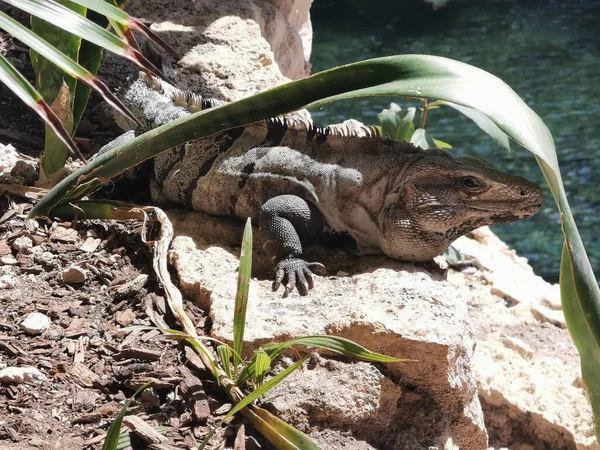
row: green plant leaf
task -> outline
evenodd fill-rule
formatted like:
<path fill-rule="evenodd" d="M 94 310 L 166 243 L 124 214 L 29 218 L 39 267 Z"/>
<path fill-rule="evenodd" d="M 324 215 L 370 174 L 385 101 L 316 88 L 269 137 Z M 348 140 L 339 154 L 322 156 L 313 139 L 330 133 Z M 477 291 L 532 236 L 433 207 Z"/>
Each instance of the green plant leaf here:
<path fill-rule="evenodd" d="M 26 104 L 32 108 L 52 129 L 57 137 L 76 155 L 80 155 L 78 147 L 72 140 L 69 132 L 65 130 L 59 118 L 30 83 L 0 54 L 0 82 L 4 84 Z M 0 19 L 2 14 L 0 11 Z"/>
<path fill-rule="evenodd" d="M 433 138 L 433 140 L 436 146 L 436 148 L 441 149 L 452 149 L 452 145 L 443 141 Z"/>
<path fill-rule="evenodd" d="M 92 74 L 96 75 L 98 71 L 102 58 L 103 48 L 91 42 L 82 39 L 77 62 Z M 74 134 L 87 105 L 91 91 L 91 88 L 83 82 L 77 81 L 74 98 L 73 105 Z M 91 21 L 105 29 L 108 25 L 108 20 L 103 16 L 93 11 L 88 10 L 86 16 Z"/>
<path fill-rule="evenodd" d="M 116 54 L 126 58 L 156 75 L 166 78 L 153 64 L 138 51 L 119 39 L 117 36 L 109 32 L 98 25 L 88 20 L 84 17 L 57 3 L 44 0 L 3 0 L 8 4 L 27 12 L 77 36 L 81 37 Z"/>
<path fill-rule="evenodd" d="M 229 346 L 227 345 L 218 345 L 217 348 L 217 352 L 221 365 L 226 374 L 228 378 L 233 378 L 232 373 L 232 363 L 231 359 L 233 354 Z"/>
<path fill-rule="evenodd" d="M 68 157 L 68 148 L 53 131 L 49 125 L 46 125 L 44 152 L 42 156 L 40 174 L 40 179 L 46 178 L 62 169 Z M 63 83 L 54 100 L 50 106 L 60 120 L 65 131 L 72 135 L 73 121 L 70 88 L 66 83 Z"/>
<path fill-rule="evenodd" d="M 282 343 L 268 343 L 262 346 L 271 361 L 277 358 L 283 351 L 296 345 L 303 345 L 327 350 L 334 353 L 372 362 L 389 363 L 404 362 L 404 360 L 372 352 L 364 347 L 348 339 L 342 337 L 322 335 L 308 336 L 288 340 Z M 256 356 L 242 371 L 235 383 L 241 385 L 250 378 L 256 377 Z"/>
<path fill-rule="evenodd" d="M 440 101 L 439 103 L 452 107 L 470 119 L 482 130 L 486 133 L 499 145 L 510 151 L 509 137 L 489 118 L 483 113 L 477 110 L 459 105 L 450 102 Z"/>
<path fill-rule="evenodd" d="M 282 381 L 294 371 L 299 368 L 310 355 L 305 355 L 305 356 L 272 378 L 262 385 L 258 387 L 251 393 L 238 403 L 225 415 L 221 421 L 205 438 L 198 450 L 204 449 L 207 444 L 224 422 L 238 412 L 253 402 Z"/>
<path fill-rule="evenodd" d="M 263 347 L 272 359 L 276 358 L 282 351 L 295 345 L 304 345 L 327 350 L 331 352 L 367 361 L 385 363 L 390 363 L 403 362 L 404 360 L 370 351 L 364 347 L 346 338 L 335 336 L 319 335 L 308 336 L 291 339 L 279 344 L 275 343 L 265 344 Z"/>
<path fill-rule="evenodd" d="M 422 128 L 417 128 L 414 132 L 410 140 L 411 143 L 415 145 L 424 149 L 432 149 L 437 148 L 437 146 L 434 139 L 428 134 L 426 130 Z"/>
<path fill-rule="evenodd" d="M 238 277 L 238 281 L 235 302 L 233 322 L 233 335 L 234 343 L 233 347 L 234 353 L 234 370 L 237 374 L 238 367 L 241 362 L 239 355 L 242 355 L 242 350 L 246 318 L 247 307 L 252 260 L 252 227 L 250 218 L 248 218 L 244 230 L 241 249 L 240 263 Z"/>
<path fill-rule="evenodd" d="M 260 347 L 256 353 L 256 356 L 254 364 L 254 370 L 256 381 L 259 385 L 262 384 L 265 375 L 270 368 L 271 364 L 271 359 L 267 353 Z"/>
<path fill-rule="evenodd" d="M 410 141 L 412 135 L 415 129 L 414 120 L 416 112 L 416 108 L 414 107 L 403 109 L 395 103 L 391 103 L 389 109 L 385 109 L 380 113 L 377 116 L 381 124 L 381 134 L 384 136 L 389 136 L 390 139 L 398 141 Z"/>
<path fill-rule="evenodd" d="M 256 406 L 252 406 L 246 410 L 260 418 L 269 429 L 268 431 L 263 429 L 259 432 L 265 436 L 269 436 L 268 432 L 272 430 L 294 446 L 290 448 L 301 450 L 323 450 L 323 448 L 316 443 L 309 437 L 303 433 L 264 409 Z M 255 427 L 259 429 L 254 422 L 252 422 Z"/>
<path fill-rule="evenodd" d="M 86 7 L 102 17 L 109 18 L 111 23 L 119 35 L 123 35 L 131 28 L 141 33 L 156 44 L 164 49 L 176 59 L 181 59 L 181 56 L 157 34 L 138 19 L 131 16 L 118 7 L 126 5 L 126 0 L 119 0 L 116 2 L 113 0 L 108 1 L 96 0 L 71 0 L 72 2 Z"/>
<path fill-rule="evenodd" d="M 110 426 L 102 448 L 102 450 L 116 450 L 119 444 L 120 436 L 120 431 L 125 414 L 130 405 L 136 397 L 148 387 L 154 383 L 152 382 L 148 382 L 140 387 L 125 403 L 117 416 Z"/>
<path fill-rule="evenodd" d="M 0 27 L 58 66 L 68 74 L 74 77 L 101 93 L 105 100 L 127 117 L 137 123 L 137 118 L 135 118 L 115 95 L 111 93 L 107 86 L 91 73 L 33 33 L 25 27 L 7 15 L 0 11 Z M 84 20 L 85 19 L 64 7 L 64 9 Z"/>

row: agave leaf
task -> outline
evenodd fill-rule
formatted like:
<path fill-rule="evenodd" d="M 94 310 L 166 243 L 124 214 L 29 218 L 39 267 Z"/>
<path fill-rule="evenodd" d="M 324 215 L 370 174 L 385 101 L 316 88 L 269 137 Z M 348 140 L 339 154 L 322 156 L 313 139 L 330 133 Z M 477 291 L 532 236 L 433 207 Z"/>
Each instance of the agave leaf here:
<path fill-rule="evenodd" d="M 46 178 L 62 169 L 68 157 L 68 148 L 52 130 L 50 126 L 46 124 L 46 129 L 44 151 L 42 156 L 40 172 L 40 178 Z M 50 106 L 60 120 L 63 128 L 72 136 L 73 122 L 73 117 L 71 103 L 71 97 L 68 84 L 64 82 L 58 93 Z"/>
<path fill-rule="evenodd" d="M 67 73 L 96 90 L 103 96 L 105 100 L 127 117 L 137 123 L 137 120 L 116 96 L 111 93 L 107 86 L 91 73 L 56 49 L 45 41 L 34 34 L 22 25 L 10 17 L 0 11 L 0 27 L 58 66 Z M 70 13 L 84 20 L 81 16 L 65 8 Z"/>
<path fill-rule="evenodd" d="M 97 74 L 101 61 L 103 48 L 83 38 L 79 52 L 78 63 L 94 75 Z M 89 99 L 91 88 L 84 83 L 78 82 L 76 86 L 75 96 L 73 109 L 74 123 L 74 130 L 75 132 Z M 88 20 L 92 21 L 102 28 L 107 29 L 109 22 L 106 16 L 99 13 L 88 5 L 73 1 L 88 8 L 86 16 Z M 98 0 L 92 0 L 93 3 L 108 4 L 108 2 L 114 3 L 114 0 L 108 0 L 104 1 Z M 127 2 L 124 0 L 119 0 L 118 4 L 123 5 Z"/>
<path fill-rule="evenodd" d="M 77 146 L 71 138 L 69 133 L 65 130 L 60 120 L 54 112 L 35 89 L 1 54 L 0 56 L 0 82 L 4 84 L 39 115 L 52 129 L 58 138 L 75 154 L 80 154 Z"/>
<path fill-rule="evenodd" d="M 141 33 L 171 54 L 175 59 L 181 59 L 181 55 L 175 50 L 158 35 L 138 19 L 131 16 L 124 11 L 107 1 L 97 0 L 71 0 L 72 2 L 83 6 L 101 15 L 110 19 L 114 27 L 115 22 L 121 25 L 119 35 L 127 29 L 131 28 Z M 123 4 L 126 2 L 121 0 L 120 3 Z"/>
<path fill-rule="evenodd" d="M 305 107 L 317 107 L 336 100 L 361 96 L 389 95 L 438 99 L 481 111 L 511 138 L 534 154 L 548 183 L 561 215 L 567 256 L 562 260 L 569 259 L 571 276 L 561 276 L 562 301 L 571 335 L 580 353 L 585 383 L 589 391 L 595 416 L 600 417 L 600 392 L 589 374 L 600 373 L 600 291 L 575 224 L 564 190 L 552 137 L 545 124 L 508 85 L 493 75 L 469 65 L 445 58 L 426 55 L 401 55 L 369 60 L 330 69 L 307 78 L 286 84 L 236 102 L 196 113 L 150 131 L 100 157 L 61 182 L 42 199 L 31 212 L 30 216 L 48 214 L 56 205 L 70 201 L 75 193 L 80 194 L 106 180 L 166 149 L 187 141 Z M 87 182 L 86 189 L 76 189 L 77 182 Z"/>
<path fill-rule="evenodd" d="M 81 37 L 116 54 L 129 59 L 154 74 L 161 77 L 166 78 L 152 63 L 139 52 L 120 40 L 118 37 L 82 16 L 59 4 L 48 0 L 4 0 L 5 2 L 25 11 L 73 34 Z"/>
<path fill-rule="evenodd" d="M 470 119 L 482 130 L 486 133 L 499 145 L 509 150 L 510 150 L 509 138 L 494 122 L 483 113 L 474 109 L 455 104 L 450 102 L 441 101 L 437 103 L 449 106 L 457 110 Z"/>

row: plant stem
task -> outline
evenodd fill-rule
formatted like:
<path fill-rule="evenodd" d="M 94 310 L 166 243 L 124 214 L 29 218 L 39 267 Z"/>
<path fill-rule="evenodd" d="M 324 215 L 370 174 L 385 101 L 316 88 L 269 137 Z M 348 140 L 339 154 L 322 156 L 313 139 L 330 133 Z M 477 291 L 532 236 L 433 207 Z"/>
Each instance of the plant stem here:
<path fill-rule="evenodd" d="M 423 129 L 425 125 L 428 107 L 428 101 L 427 99 L 423 99 L 423 107 L 419 128 Z"/>

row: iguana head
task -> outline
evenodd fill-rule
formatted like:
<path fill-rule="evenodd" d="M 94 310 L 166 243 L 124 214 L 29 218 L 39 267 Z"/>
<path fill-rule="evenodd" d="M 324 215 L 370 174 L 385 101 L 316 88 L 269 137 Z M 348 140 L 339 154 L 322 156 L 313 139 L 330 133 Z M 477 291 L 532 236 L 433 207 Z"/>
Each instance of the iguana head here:
<path fill-rule="evenodd" d="M 410 261 L 426 261 L 440 254 L 457 238 L 481 226 L 518 221 L 530 217 L 540 210 L 543 195 L 540 187 L 520 177 L 511 175 L 495 168 L 487 161 L 471 157 L 456 157 L 446 151 L 431 151 L 414 157 L 411 164 L 400 175 L 386 200 L 386 205 L 380 217 L 380 242 L 382 251 L 392 258 Z"/>

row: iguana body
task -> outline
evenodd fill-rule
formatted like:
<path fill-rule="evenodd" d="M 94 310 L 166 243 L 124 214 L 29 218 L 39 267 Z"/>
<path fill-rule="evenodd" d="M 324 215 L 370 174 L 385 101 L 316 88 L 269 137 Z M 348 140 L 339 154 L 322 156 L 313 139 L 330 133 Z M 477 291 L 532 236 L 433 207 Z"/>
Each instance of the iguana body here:
<path fill-rule="evenodd" d="M 407 143 L 381 138 L 372 128 L 362 127 L 358 132 L 347 130 L 344 124 L 320 128 L 307 121 L 288 118 L 276 118 L 264 122 L 223 132 L 162 153 L 154 159 L 154 178 L 163 196 L 172 202 L 217 216 L 249 217 L 258 221 L 262 239 L 276 263 L 276 288 L 282 280 L 287 285 L 285 295 L 297 285 L 302 295 L 313 285 L 309 268 L 317 264 L 302 261 L 302 242 L 330 233 L 346 233 L 354 239 L 359 253 L 384 253 L 392 258 L 405 261 L 427 261 L 440 254 L 458 237 L 480 226 L 516 221 L 531 216 L 539 210 L 542 198 L 541 188 L 524 179 L 499 171 L 487 162 L 476 158 L 457 157 L 444 150 L 424 150 Z M 178 90 L 162 82 L 142 76 L 124 94 L 126 103 L 149 129 L 196 110 L 218 104 Z"/>

